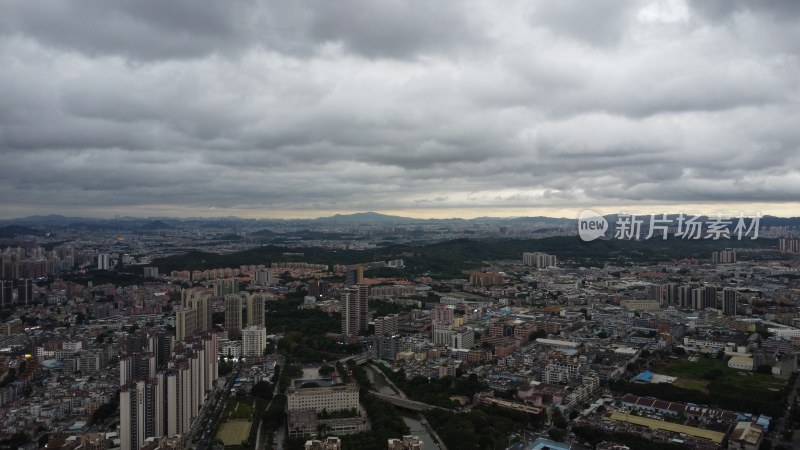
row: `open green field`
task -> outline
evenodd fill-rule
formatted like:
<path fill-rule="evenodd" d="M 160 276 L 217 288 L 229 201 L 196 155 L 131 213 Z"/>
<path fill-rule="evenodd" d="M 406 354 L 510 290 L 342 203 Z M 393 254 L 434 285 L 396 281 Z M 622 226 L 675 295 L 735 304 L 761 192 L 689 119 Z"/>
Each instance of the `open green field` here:
<path fill-rule="evenodd" d="M 240 396 L 233 398 L 229 398 L 220 416 L 220 422 L 215 437 L 224 443 L 225 448 L 232 450 L 253 450 L 258 429 L 258 425 L 266 408 L 267 402 L 263 399 L 250 396 Z"/>
<path fill-rule="evenodd" d="M 252 404 L 248 401 L 229 401 L 227 404 L 222 416 L 223 421 L 244 420 L 248 420 L 251 418 L 252 410 Z"/>
<path fill-rule="evenodd" d="M 769 375 L 752 372 L 738 371 L 727 366 L 727 359 L 720 359 L 704 357 L 698 357 L 695 362 L 688 359 L 681 359 L 664 362 L 658 365 L 654 370 L 659 373 L 677 377 L 676 386 L 708 392 L 707 387 L 710 382 L 715 381 L 723 382 L 729 386 L 744 390 L 778 390 L 785 386 L 786 380 Z"/>
<path fill-rule="evenodd" d="M 659 362 L 659 366 L 657 370 L 662 373 L 672 376 L 692 378 L 697 379 L 702 379 L 707 372 L 718 369 L 722 371 L 735 371 L 727 367 L 726 361 L 718 359 L 705 357 L 696 357 L 694 362 L 688 358 L 672 359 Z"/>
<path fill-rule="evenodd" d="M 249 436 L 252 423 L 248 420 L 234 420 L 224 422 L 220 427 L 217 433 L 217 438 L 223 442 L 225 446 L 237 446 L 242 444 Z"/>
<path fill-rule="evenodd" d="M 707 357 L 697 357 L 694 361 L 687 358 L 669 359 L 652 362 L 649 368 L 652 372 L 678 377 L 674 384 L 660 383 L 655 384 L 630 382 L 621 380 L 611 384 L 611 388 L 617 392 L 621 392 L 648 397 L 653 397 L 668 401 L 708 405 L 731 411 L 770 415 L 774 418 L 780 417 L 784 412 L 790 383 L 794 378 L 786 379 L 759 373 L 739 371 L 729 368 L 726 360 Z"/>
<path fill-rule="evenodd" d="M 678 387 L 700 391 L 704 393 L 708 393 L 708 381 L 679 377 L 673 384 Z"/>

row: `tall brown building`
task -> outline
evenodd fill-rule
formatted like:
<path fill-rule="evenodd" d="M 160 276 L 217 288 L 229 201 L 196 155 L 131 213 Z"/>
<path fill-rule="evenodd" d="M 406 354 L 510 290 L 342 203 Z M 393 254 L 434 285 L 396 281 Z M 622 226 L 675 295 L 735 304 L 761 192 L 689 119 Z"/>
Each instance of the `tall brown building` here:
<path fill-rule="evenodd" d="M 242 297 L 237 294 L 230 294 L 225 296 L 224 300 L 225 320 L 225 328 L 228 332 L 229 338 L 237 338 L 241 336 L 242 324 Z"/>
<path fill-rule="evenodd" d="M 367 323 L 368 301 L 369 289 L 367 285 L 355 285 L 347 288 L 342 291 L 340 300 L 342 321 L 342 334 L 346 336 L 359 336 L 364 334 L 367 329 Z"/>
<path fill-rule="evenodd" d="M 260 293 L 249 294 L 247 298 L 247 326 L 265 326 L 265 303 L 267 300 L 267 295 Z"/>

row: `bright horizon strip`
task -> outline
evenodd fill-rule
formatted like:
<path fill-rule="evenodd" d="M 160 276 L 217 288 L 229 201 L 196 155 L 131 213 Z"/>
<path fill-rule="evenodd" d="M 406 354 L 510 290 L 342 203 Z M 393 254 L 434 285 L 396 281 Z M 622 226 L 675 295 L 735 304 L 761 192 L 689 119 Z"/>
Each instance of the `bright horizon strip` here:
<path fill-rule="evenodd" d="M 7 220 L 36 215 L 58 214 L 70 217 L 82 217 L 102 219 L 113 219 L 115 215 L 141 218 L 152 217 L 193 218 L 205 218 L 236 217 L 246 219 L 311 219 L 339 214 L 350 214 L 368 211 L 416 219 L 449 219 L 453 218 L 472 219 L 480 217 L 506 218 L 540 216 L 555 218 L 576 219 L 581 210 L 590 209 L 604 215 L 627 213 L 639 215 L 662 214 L 678 214 L 715 216 L 719 214 L 735 217 L 741 214 L 748 216 L 759 214 L 781 217 L 800 217 L 800 202 L 780 203 L 692 203 L 670 204 L 621 204 L 617 205 L 585 204 L 566 207 L 486 207 L 466 208 L 462 207 L 395 209 L 318 209 L 314 210 L 300 209 L 293 210 L 261 208 L 242 209 L 238 208 L 190 208 L 166 205 L 144 205 L 125 208 L 55 208 L 5 205 L 0 215 L 0 219 Z"/>

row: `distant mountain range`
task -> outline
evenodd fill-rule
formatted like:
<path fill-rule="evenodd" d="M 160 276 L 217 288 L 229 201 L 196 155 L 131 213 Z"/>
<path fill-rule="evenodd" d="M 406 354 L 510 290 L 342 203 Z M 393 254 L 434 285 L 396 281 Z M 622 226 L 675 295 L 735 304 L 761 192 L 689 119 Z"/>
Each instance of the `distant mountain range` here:
<path fill-rule="evenodd" d="M 483 223 L 487 222 L 526 223 L 534 222 L 547 223 L 562 223 L 574 220 L 575 219 L 544 217 L 540 216 L 532 217 L 492 217 L 484 216 L 471 219 L 455 218 L 433 219 L 424 219 L 382 214 L 375 212 L 362 212 L 350 214 L 337 214 L 333 216 L 311 219 L 311 221 L 319 223 L 360 224 L 389 224 L 412 223 Z"/>
<path fill-rule="evenodd" d="M 375 212 L 359 212 L 361 213 L 345 214 L 337 214 L 333 216 L 325 217 L 316 218 L 311 220 L 315 222 L 337 223 L 348 224 L 389 224 L 422 220 L 405 217 L 388 215 Z"/>
<path fill-rule="evenodd" d="M 139 227 L 142 230 L 166 230 L 175 229 L 176 227 L 168 224 L 160 220 L 155 220 L 144 224 Z"/>
<path fill-rule="evenodd" d="M 361 212 L 350 214 L 341 214 L 313 219 L 246 219 L 235 217 L 214 218 L 122 217 L 111 219 L 103 219 L 54 215 L 38 215 L 15 219 L 0 220 L 0 238 L 28 235 L 41 235 L 52 231 L 69 230 L 108 231 L 112 230 L 150 232 L 174 230 L 246 228 L 277 226 L 293 226 L 314 228 L 320 226 L 396 225 L 405 226 L 440 224 L 444 225 L 459 224 L 496 224 L 500 226 L 516 226 L 528 224 L 537 224 L 545 226 L 560 227 L 570 226 L 576 223 L 574 218 L 557 218 L 540 216 L 528 217 L 480 217 L 472 219 L 453 218 L 447 219 L 422 219 L 383 214 L 375 212 Z M 800 217 L 787 218 L 771 216 L 763 216 L 760 223 L 762 227 L 783 226 L 800 227 Z M 613 227 L 618 215 L 607 215 L 606 218 Z M 255 233 L 272 234 L 267 229 Z M 648 216 L 638 216 L 644 219 L 646 225 Z M 674 220 L 678 215 L 668 215 Z"/>
<path fill-rule="evenodd" d="M 458 222 L 490 222 L 499 221 L 511 223 L 518 222 L 531 222 L 558 223 L 570 221 L 575 219 L 545 217 L 541 216 L 533 217 L 480 217 L 472 219 L 455 218 L 437 219 L 424 219 L 383 214 L 375 212 L 361 212 L 349 214 L 339 214 L 311 219 L 245 219 L 232 216 L 221 218 L 190 218 L 156 217 L 141 218 L 135 217 L 121 217 L 112 219 L 77 217 L 70 217 L 59 215 L 38 215 L 12 219 L 0 220 L 0 225 L 4 224 L 68 226 L 85 226 L 101 224 L 123 224 L 127 228 L 131 227 L 145 229 L 171 229 L 183 225 L 200 223 L 222 225 L 230 225 L 234 223 L 303 223 L 376 224 Z"/>

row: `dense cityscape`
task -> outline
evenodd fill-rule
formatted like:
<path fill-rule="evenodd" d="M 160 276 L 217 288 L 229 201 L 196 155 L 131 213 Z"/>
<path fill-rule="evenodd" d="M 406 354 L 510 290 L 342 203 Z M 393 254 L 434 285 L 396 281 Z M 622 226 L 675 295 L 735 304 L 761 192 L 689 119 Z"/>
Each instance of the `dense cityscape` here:
<path fill-rule="evenodd" d="M 0 0 L 0 450 L 800 450 L 800 0 Z"/>
<path fill-rule="evenodd" d="M 421 222 L 371 213 L 300 222 L 146 220 L 82 220 L 57 217 L 21 219 L 2 227 L 2 379 L 0 383 L 0 434 L 3 445 L 17 448 L 120 449 L 374 449 L 549 448 L 553 449 L 696 448 L 792 448 L 800 444 L 797 379 L 800 320 L 799 306 L 800 230 L 795 219 L 763 218 L 759 239 L 743 241 L 619 240 L 579 241 L 573 220 L 536 218 Z"/>

